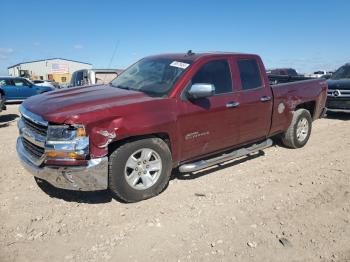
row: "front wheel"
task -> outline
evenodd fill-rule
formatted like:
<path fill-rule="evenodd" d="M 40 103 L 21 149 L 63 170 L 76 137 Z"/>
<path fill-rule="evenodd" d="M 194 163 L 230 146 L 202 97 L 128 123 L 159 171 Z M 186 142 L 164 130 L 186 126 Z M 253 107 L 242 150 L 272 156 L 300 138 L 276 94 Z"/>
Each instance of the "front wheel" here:
<path fill-rule="evenodd" d="M 293 118 L 291 123 L 286 132 L 283 134 L 282 141 L 284 145 L 290 148 L 300 148 L 304 146 L 307 142 L 309 139 L 311 133 L 312 125 L 312 119 L 311 115 L 309 111 L 304 109 L 297 109 L 293 114 Z"/>
<path fill-rule="evenodd" d="M 4 99 L 2 95 L 2 93 L 0 93 L 0 111 L 1 113 L 4 107 L 4 103 L 3 99 Z"/>
<path fill-rule="evenodd" d="M 115 197 L 125 202 L 137 202 L 157 195 L 162 192 L 168 183 L 172 169 L 172 160 L 171 153 L 167 144 L 162 139 L 156 138 L 149 138 L 126 143 L 115 149 L 110 156 L 109 161 L 109 188 Z"/>

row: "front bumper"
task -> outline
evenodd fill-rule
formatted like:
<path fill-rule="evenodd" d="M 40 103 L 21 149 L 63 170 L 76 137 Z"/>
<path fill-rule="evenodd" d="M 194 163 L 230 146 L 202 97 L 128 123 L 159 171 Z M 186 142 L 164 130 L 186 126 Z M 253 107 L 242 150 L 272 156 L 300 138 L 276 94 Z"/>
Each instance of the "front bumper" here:
<path fill-rule="evenodd" d="M 104 190 L 108 188 L 108 157 L 93 159 L 89 160 L 87 166 L 69 167 L 65 167 L 37 166 L 32 163 L 23 146 L 21 136 L 17 140 L 16 149 L 22 164 L 26 170 L 36 177 L 46 181 L 52 185 L 58 188 L 71 190 L 88 191 Z"/>
<path fill-rule="evenodd" d="M 327 112 L 342 113 L 350 113 L 350 109 L 339 109 L 331 108 L 327 108 Z"/>
<path fill-rule="evenodd" d="M 328 96 L 326 104 L 327 110 L 328 111 L 335 112 L 339 112 L 350 113 L 350 96 L 348 97 L 349 96 L 336 97 Z"/>

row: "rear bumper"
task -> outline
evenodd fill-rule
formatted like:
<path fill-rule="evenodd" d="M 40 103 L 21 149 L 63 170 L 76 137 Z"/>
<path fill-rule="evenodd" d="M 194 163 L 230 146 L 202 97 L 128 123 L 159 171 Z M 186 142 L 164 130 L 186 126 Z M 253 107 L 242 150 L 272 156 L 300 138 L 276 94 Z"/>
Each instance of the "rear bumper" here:
<path fill-rule="evenodd" d="M 47 166 L 39 167 L 33 164 L 26 155 L 27 154 L 22 143 L 21 138 L 18 138 L 16 148 L 19 157 L 24 168 L 34 176 L 43 180 L 58 188 L 71 190 L 88 191 L 104 190 L 108 188 L 108 158 L 106 157 L 88 160 L 88 166 L 70 167 L 55 167 Z"/>

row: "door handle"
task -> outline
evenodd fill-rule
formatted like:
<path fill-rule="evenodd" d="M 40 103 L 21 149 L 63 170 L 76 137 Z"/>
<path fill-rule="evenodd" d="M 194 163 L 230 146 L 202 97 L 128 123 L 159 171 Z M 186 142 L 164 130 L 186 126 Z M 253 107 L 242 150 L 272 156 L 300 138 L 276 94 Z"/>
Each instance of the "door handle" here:
<path fill-rule="evenodd" d="M 241 104 L 238 102 L 230 102 L 226 104 L 226 107 L 229 108 L 234 108 L 239 106 Z"/>
<path fill-rule="evenodd" d="M 261 102 L 266 102 L 271 100 L 271 97 L 269 96 L 262 96 L 260 99 Z"/>

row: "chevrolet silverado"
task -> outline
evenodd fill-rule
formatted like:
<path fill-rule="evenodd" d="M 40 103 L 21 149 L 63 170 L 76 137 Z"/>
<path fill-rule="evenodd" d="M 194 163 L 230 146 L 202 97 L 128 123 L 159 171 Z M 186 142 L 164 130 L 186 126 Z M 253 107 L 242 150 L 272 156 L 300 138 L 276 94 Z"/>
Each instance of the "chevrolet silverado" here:
<path fill-rule="evenodd" d="M 147 57 L 133 64 L 118 77 L 106 85 L 75 88 L 50 92 L 28 99 L 20 106 L 19 135 L 17 142 L 17 151 L 22 163 L 35 177 L 48 182 L 58 188 L 87 191 L 109 189 L 117 199 L 127 202 L 134 202 L 146 199 L 159 194 L 167 185 L 173 169 L 177 167 L 180 172 L 189 173 L 261 150 L 272 145 L 271 137 L 280 137 L 284 145 L 291 148 L 300 148 L 306 144 L 311 132 L 312 122 L 323 115 L 327 96 L 327 84 L 325 80 L 310 80 L 279 84 L 271 86 L 261 59 L 258 55 L 234 53 L 205 53 L 197 54 L 189 52 L 181 54 L 169 54 Z"/>

